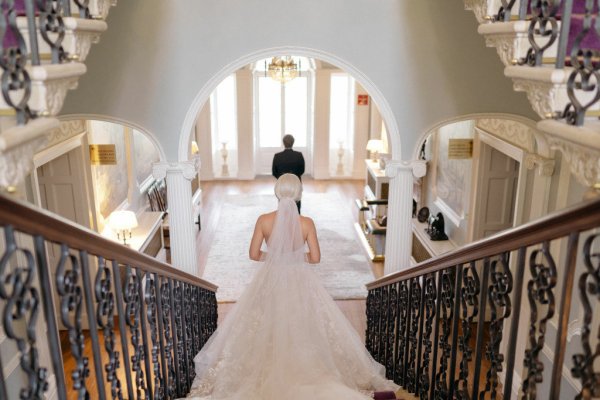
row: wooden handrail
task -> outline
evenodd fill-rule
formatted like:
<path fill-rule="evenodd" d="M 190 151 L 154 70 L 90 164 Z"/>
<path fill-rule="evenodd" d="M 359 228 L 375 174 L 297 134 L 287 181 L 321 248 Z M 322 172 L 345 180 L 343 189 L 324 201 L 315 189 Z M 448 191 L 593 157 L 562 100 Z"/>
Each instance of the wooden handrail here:
<path fill-rule="evenodd" d="M 74 249 L 85 250 L 89 253 L 110 260 L 116 260 L 121 263 L 139 267 L 147 272 L 156 273 L 195 285 L 211 291 L 216 291 L 218 287 L 211 283 L 195 276 L 175 268 L 170 265 L 104 237 L 93 231 L 46 210 L 40 209 L 25 202 L 13 199 L 5 195 L 0 195 L 0 225 L 12 225 L 16 230 L 33 236 L 40 235 L 49 241 L 64 244 Z"/>
<path fill-rule="evenodd" d="M 593 199 L 550 214 L 539 219 L 505 231 L 500 232 L 487 238 L 474 242 L 442 255 L 422 262 L 408 269 L 387 275 L 367 284 L 366 289 L 370 290 L 404 280 L 428 274 L 471 261 L 493 256 L 501 253 L 536 244 L 566 236 L 573 232 L 579 232 L 600 226 L 600 199 Z"/>

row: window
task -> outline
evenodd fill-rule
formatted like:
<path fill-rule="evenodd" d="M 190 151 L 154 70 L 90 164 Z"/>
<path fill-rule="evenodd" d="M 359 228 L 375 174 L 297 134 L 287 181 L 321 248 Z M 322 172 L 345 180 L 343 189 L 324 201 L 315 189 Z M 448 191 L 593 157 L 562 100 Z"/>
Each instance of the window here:
<path fill-rule="evenodd" d="M 330 154 L 330 170 L 333 175 L 351 175 L 353 166 L 354 128 L 354 89 L 355 83 L 353 78 L 345 73 L 335 73 L 331 75 L 330 100 L 329 142 Z"/>
<path fill-rule="evenodd" d="M 269 77 L 259 76 L 258 80 L 258 122 L 260 147 L 280 147 L 282 137 L 286 134 L 292 134 L 295 139 L 295 147 L 307 147 L 308 125 L 308 77 L 298 77 L 283 85 Z"/>
<path fill-rule="evenodd" d="M 210 103 L 211 113 L 211 130 L 213 161 L 213 168 L 216 176 L 235 176 L 237 169 L 237 116 L 235 74 L 232 74 L 223 80 L 211 95 Z M 224 152 L 227 156 L 226 158 L 227 164 L 224 169 Z M 226 153 L 222 150 L 225 149 Z"/>

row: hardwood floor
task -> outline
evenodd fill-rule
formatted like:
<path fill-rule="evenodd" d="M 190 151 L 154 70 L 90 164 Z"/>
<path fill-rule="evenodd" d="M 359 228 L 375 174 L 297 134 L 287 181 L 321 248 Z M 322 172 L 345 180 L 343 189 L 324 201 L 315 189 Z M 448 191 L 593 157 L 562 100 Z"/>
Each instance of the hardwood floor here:
<path fill-rule="evenodd" d="M 202 228 L 197 237 L 199 270 L 203 273 L 222 209 L 222 199 L 224 195 L 235 194 L 273 194 L 274 178 L 270 177 L 258 177 L 252 181 L 207 181 L 202 183 Z M 353 200 L 363 197 L 364 180 L 316 180 L 309 178 L 303 178 L 303 189 L 305 193 L 337 193 L 342 200 L 341 204 L 349 210 L 355 223 L 358 219 L 358 214 Z M 363 339 L 366 327 L 365 316 L 365 300 L 336 300 L 337 304 Z M 219 303 L 219 321 L 221 321 L 231 308 L 233 304 L 229 303 Z M 370 264 L 375 277 L 383 276 L 383 263 L 371 263 Z M 357 241 L 357 246 L 361 245 Z"/>

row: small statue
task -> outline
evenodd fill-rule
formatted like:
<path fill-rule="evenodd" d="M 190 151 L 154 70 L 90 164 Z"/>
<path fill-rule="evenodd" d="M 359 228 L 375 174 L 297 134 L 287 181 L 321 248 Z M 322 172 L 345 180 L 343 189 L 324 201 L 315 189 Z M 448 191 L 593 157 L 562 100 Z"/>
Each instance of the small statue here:
<path fill-rule="evenodd" d="M 431 216 L 429 220 L 429 225 L 426 231 L 429 235 L 431 240 L 434 241 L 448 240 L 448 236 L 445 233 L 445 226 L 443 214 L 439 212 L 435 217 Z"/>

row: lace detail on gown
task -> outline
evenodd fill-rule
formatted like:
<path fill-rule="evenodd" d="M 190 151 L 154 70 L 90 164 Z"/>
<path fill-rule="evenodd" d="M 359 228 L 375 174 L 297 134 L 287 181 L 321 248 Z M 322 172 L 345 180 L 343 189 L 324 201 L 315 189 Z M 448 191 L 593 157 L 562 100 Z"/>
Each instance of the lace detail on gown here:
<path fill-rule="evenodd" d="M 385 379 L 385 369 L 372 358 L 354 329 L 322 285 L 312 268 L 303 262 L 304 247 L 295 203 L 288 199 L 281 199 L 266 260 L 229 314 L 195 358 L 196 377 L 189 396 L 201 399 L 223 399 L 266 400 L 283 398 L 296 400 L 341 398 L 360 400 L 369 399 L 374 390 L 398 390 L 397 385 Z"/>

